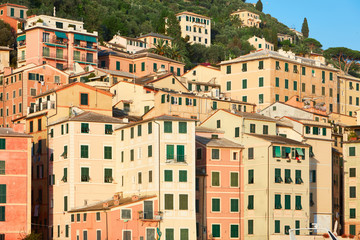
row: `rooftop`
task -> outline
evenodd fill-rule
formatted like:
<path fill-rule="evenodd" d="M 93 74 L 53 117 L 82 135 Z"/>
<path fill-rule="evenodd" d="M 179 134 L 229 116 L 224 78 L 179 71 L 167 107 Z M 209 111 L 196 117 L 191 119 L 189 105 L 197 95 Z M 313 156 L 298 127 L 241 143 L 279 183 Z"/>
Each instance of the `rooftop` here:
<path fill-rule="evenodd" d="M 196 136 L 196 141 L 208 147 L 212 147 L 229 148 L 245 148 L 240 144 L 238 144 L 225 138 L 208 138 L 200 136 Z"/>
<path fill-rule="evenodd" d="M 111 123 L 118 124 L 123 124 L 124 122 L 120 119 L 112 117 L 94 112 L 90 111 L 84 111 L 84 112 L 74 116 L 50 123 L 49 126 L 61 123 L 67 121 L 71 121 L 90 122 Z"/>
<path fill-rule="evenodd" d="M 14 131 L 12 128 L 0 128 L 0 137 L 19 137 L 32 138 L 32 136 L 27 134 Z"/>
<path fill-rule="evenodd" d="M 177 13 L 176 16 L 185 15 L 191 15 L 197 17 L 205 18 L 209 19 L 211 18 L 203 15 L 202 15 L 186 11 L 182 11 L 184 12 Z"/>
<path fill-rule="evenodd" d="M 301 142 L 284 137 L 275 135 L 254 134 L 250 133 L 244 133 L 247 135 L 262 139 L 269 142 L 277 144 L 285 145 L 300 146 L 302 147 L 309 146 L 308 144 L 305 144 Z"/>
<path fill-rule="evenodd" d="M 173 40 L 173 38 L 168 36 L 167 36 L 157 33 L 149 32 L 151 33 L 148 33 L 144 35 L 140 35 L 138 38 L 147 37 L 151 36 L 165 39 L 172 40 Z"/>
<path fill-rule="evenodd" d="M 220 130 L 214 129 L 209 128 L 201 126 L 197 126 L 196 128 L 196 132 L 209 133 L 225 133 L 225 132 Z"/>

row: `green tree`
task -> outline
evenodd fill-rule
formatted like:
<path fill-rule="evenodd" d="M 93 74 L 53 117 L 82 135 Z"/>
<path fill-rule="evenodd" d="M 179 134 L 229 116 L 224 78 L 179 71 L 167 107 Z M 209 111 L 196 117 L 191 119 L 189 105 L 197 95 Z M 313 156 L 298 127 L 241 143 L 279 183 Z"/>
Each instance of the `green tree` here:
<path fill-rule="evenodd" d="M 333 48 L 330 48 L 324 51 L 324 55 L 328 60 L 345 73 L 348 73 L 350 69 L 356 62 L 360 61 L 360 51 L 354 50 L 348 48 L 342 47 L 337 47 Z"/>
<path fill-rule="evenodd" d="M 306 55 L 310 53 L 310 51 L 308 47 L 304 44 L 303 43 L 299 45 L 296 45 L 293 49 L 293 50 L 296 54 L 304 57 Z"/>
<path fill-rule="evenodd" d="M 27 235 L 25 234 L 20 234 L 20 239 L 23 240 L 41 240 L 42 238 L 42 234 L 40 233 L 38 234 L 34 232 L 31 232 L 33 233 Z"/>
<path fill-rule="evenodd" d="M 307 38 L 308 38 L 309 34 L 309 29 L 308 25 L 307 18 L 305 17 L 303 22 L 301 31 L 304 37 Z"/>
<path fill-rule="evenodd" d="M 165 41 L 163 39 L 159 39 L 155 45 L 154 48 L 151 48 L 150 51 L 154 53 L 159 55 L 164 56 L 166 55 L 167 57 L 169 54 L 169 48 Z"/>
<path fill-rule="evenodd" d="M 258 0 L 256 4 L 256 9 L 261 12 L 262 12 L 263 8 L 263 4 L 262 4 L 261 0 Z"/>
<path fill-rule="evenodd" d="M 309 48 L 311 52 L 316 52 L 320 53 L 322 49 L 321 50 L 322 44 L 320 42 L 313 38 L 308 38 L 304 39 L 303 43 Z"/>

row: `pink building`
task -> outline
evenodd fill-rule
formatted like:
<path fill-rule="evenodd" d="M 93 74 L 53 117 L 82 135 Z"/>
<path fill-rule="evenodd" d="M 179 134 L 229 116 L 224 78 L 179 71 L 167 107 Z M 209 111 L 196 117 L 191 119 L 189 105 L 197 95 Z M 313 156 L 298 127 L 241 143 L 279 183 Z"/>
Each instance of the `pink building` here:
<path fill-rule="evenodd" d="M 165 71 L 173 73 L 180 77 L 184 72 L 184 68 L 185 64 L 181 62 L 162 56 L 153 53 L 147 52 L 132 54 L 127 53 L 113 50 L 107 48 L 103 48 L 99 53 L 99 67 L 107 69 L 112 70 L 122 71 L 132 73 L 137 77 L 141 77 L 157 72 L 161 69 Z"/>
<path fill-rule="evenodd" d="M 49 16 L 43 15 L 28 18 L 24 30 L 18 34 L 17 40 L 18 46 L 18 66 L 33 63 L 38 65 L 47 63 L 61 70 L 73 70 L 78 63 L 83 68 L 89 65 L 97 66 L 97 32 L 89 33 L 83 27 L 83 22 Z"/>
<path fill-rule="evenodd" d="M 27 65 L 5 73 L 0 79 L 0 126 L 5 127 L 11 127 L 14 121 L 30 113 L 35 112 L 35 101 L 33 97 L 46 91 L 57 88 L 68 83 L 68 74 L 48 64 L 37 66 L 33 64 Z"/>
<path fill-rule="evenodd" d="M 26 21 L 28 8 L 26 6 L 8 3 L 5 3 L 0 5 L 0 19 L 7 23 L 17 32 L 17 30 L 23 28 L 25 21 Z"/>
<path fill-rule="evenodd" d="M 244 239 L 244 232 L 243 213 L 239 209 L 244 209 L 243 192 L 244 187 L 242 179 L 243 173 L 242 154 L 243 146 L 233 142 L 223 137 L 224 132 L 202 127 L 196 128 L 196 166 L 197 170 L 196 183 L 196 201 L 197 223 L 197 239 Z"/>
<path fill-rule="evenodd" d="M 19 124 L 14 129 L 8 128 L 0 128 L 0 211 L 0 239 L 17 239 L 31 232 L 31 167 L 30 146 L 31 136 L 23 133 L 24 131 L 24 126 Z"/>
<path fill-rule="evenodd" d="M 157 207 L 158 205 L 156 196 L 135 196 L 124 198 L 123 199 L 121 194 L 115 194 L 113 199 L 88 206 L 71 210 L 71 226 L 66 225 L 65 229 L 60 230 L 65 232 L 65 236 L 71 233 L 71 239 L 84 240 L 120 239 L 125 240 L 139 239 L 148 240 L 155 240 L 158 236 L 157 228 L 159 228 L 160 218 L 157 212 Z"/>

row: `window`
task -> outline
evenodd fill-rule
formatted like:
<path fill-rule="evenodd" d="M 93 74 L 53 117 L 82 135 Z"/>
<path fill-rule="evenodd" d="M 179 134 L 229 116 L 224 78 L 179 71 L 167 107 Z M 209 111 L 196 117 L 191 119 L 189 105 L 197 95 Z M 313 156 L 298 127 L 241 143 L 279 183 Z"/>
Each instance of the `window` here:
<path fill-rule="evenodd" d="M 279 194 L 275 194 L 275 209 L 281 209 L 282 208 L 281 201 L 281 195 Z"/>
<path fill-rule="evenodd" d="M 356 198 L 356 187 L 354 186 L 350 186 L 349 188 L 349 192 L 350 198 Z"/>
<path fill-rule="evenodd" d="M 263 134 L 268 134 L 268 125 L 263 125 Z"/>
<path fill-rule="evenodd" d="M 81 167 L 81 182 L 89 182 L 90 178 L 89 173 L 89 168 L 87 167 Z"/>
<path fill-rule="evenodd" d="M 289 235 L 290 226 L 286 225 L 284 227 L 284 233 L 287 235 Z"/>
<path fill-rule="evenodd" d="M 112 183 L 113 179 L 112 173 L 112 169 L 105 168 L 104 171 L 104 183 Z"/>
<path fill-rule="evenodd" d="M 169 121 L 165 121 L 164 124 L 164 133 L 172 133 L 172 122 Z"/>
<path fill-rule="evenodd" d="M 148 145 L 148 157 L 152 157 L 152 145 Z"/>
<path fill-rule="evenodd" d="M 5 175 L 5 161 L 0 161 L 0 175 Z"/>
<path fill-rule="evenodd" d="M 302 75 L 306 75 L 306 67 L 302 67 Z"/>
<path fill-rule="evenodd" d="M 64 211 L 67 211 L 68 209 L 68 197 L 66 196 L 64 196 Z"/>
<path fill-rule="evenodd" d="M 121 219 L 131 219 L 131 209 L 121 209 Z"/>
<path fill-rule="evenodd" d="M 238 187 L 239 185 L 239 173 L 237 172 L 231 172 L 230 175 L 230 186 L 233 187 Z"/>
<path fill-rule="evenodd" d="M 235 137 L 239 137 L 240 135 L 240 129 L 241 128 L 237 127 L 235 129 Z"/>
<path fill-rule="evenodd" d="M 248 195 L 248 207 L 246 207 L 250 210 L 253 210 L 254 208 L 254 195 Z"/>
<path fill-rule="evenodd" d="M 61 153 L 61 157 L 64 157 L 62 158 L 67 159 L 67 153 L 68 147 L 66 144 L 64 147 L 64 150 L 62 154 Z"/>
<path fill-rule="evenodd" d="M 280 233 L 280 220 L 275 220 L 274 224 L 275 222 L 274 232 L 276 233 Z"/>
<path fill-rule="evenodd" d="M 179 133 L 187 133 L 187 122 L 179 122 Z"/>
<path fill-rule="evenodd" d="M 216 122 L 217 128 L 221 128 L 221 120 L 217 120 Z"/>
<path fill-rule="evenodd" d="M 276 158 L 280 158 L 281 156 L 281 150 L 280 146 L 273 146 L 273 157 Z"/>
<path fill-rule="evenodd" d="M 285 209 L 287 210 L 291 209 L 291 195 L 285 195 Z"/>
<path fill-rule="evenodd" d="M 101 240 L 101 230 L 97 230 L 96 233 L 96 237 L 97 235 L 96 240 Z"/>
<path fill-rule="evenodd" d="M 164 170 L 164 181 L 167 182 L 172 182 L 173 180 L 173 171 L 171 170 Z"/>
<path fill-rule="evenodd" d="M 355 147 L 349 147 L 349 156 L 356 156 L 356 152 Z"/>
<path fill-rule="evenodd" d="M 149 183 L 153 182 L 152 181 L 152 170 L 150 170 L 149 173 Z"/>
<path fill-rule="evenodd" d="M 220 224 L 212 224 L 212 235 L 215 239 L 215 237 L 220 238 L 221 229 L 220 228 Z"/>
<path fill-rule="evenodd" d="M 302 83 L 302 92 L 305 92 L 306 90 L 306 84 L 304 83 Z"/>
<path fill-rule="evenodd" d="M 356 225 L 349 225 L 349 233 L 352 235 L 356 235 Z"/>
<path fill-rule="evenodd" d="M 254 148 L 248 148 L 248 159 L 254 159 Z"/>
<path fill-rule="evenodd" d="M 104 146 L 104 159 L 112 159 L 112 147 L 110 146 Z"/>
<path fill-rule="evenodd" d="M 105 134 L 112 134 L 113 132 L 112 125 L 108 124 L 105 124 Z"/>
<path fill-rule="evenodd" d="M 179 170 L 179 182 L 187 182 L 187 170 Z"/>
<path fill-rule="evenodd" d="M 81 145 L 81 158 L 89 158 L 89 153 L 88 155 L 89 151 L 89 146 L 87 145 Z"/>
<path fill-rule="evenodd" d="M 247 63 L 243 63 L 242 66 L 242 71 L 245 72 L 247 71 Z"/>
<path fill-rule="evenodd" d="M 101 213 L 100 212 L 96 212 L 96 221 L 100 221 L 101 219 Z"/>
<path fill-rule="evenodd" d="M 172 210 L 174 209 L 173 202 L 174 204 L 173 194 L 165 194 L 165 210 Z"/>
<path fill-rule="evenodd" d="M 264 78 L 263 77 L 259 77 L 259 87 L 263 87 L 264 85 Z"/>
<path fill-rule="evenodd" d="M 356 217 L 356 209 L 354 208 L 350 208 L 349 211 L 350 211 L 349 214 L 349 218 L 351 219 L 355 219 Z"/>
<path fill-rule="evenodd" d="M 248 220 L 248 233 L 249 235 L 254 233 L 253 220 Z"/>
<path fill-rule="evenodd" d="M 285 89 L 288 89 L 289 87 L 289 83 L 288 79 L 285 79 Z"/>
<path fill-rule="evenodd" d="M 88 105 L 88 94 L 86 93 L 81 93 L 80 96 L 81 96 L 80 103 L 82 105 Z"/>
<path fill-rule="evenodd" d="M 216 110 L 217 108 L 217 102 L 215 101 L 213 101 L 213 105 L 212 106 L 213 110 Z"/>
<path fill-rule="evenodd" d="M 263 94 L 259 94 L 259 104 L 265 103 L 264 102 L 264 95 Z"/>
<path fill-rule="evenodd" d="M 13 17 L 14 17 L 14 8 L 11 8 L 10 11 L 10 16 Z"/>
<path fill-rule="evenodd" d="M 254 171 L 255 170 L 251 169 L 249 170 L 248 171 L 248 184 L 253 184 L 254 182 Z"/>
<path fill-rule="evenodd" d="M 291 178 L 291 170 L 289 169 L 285 169 L 285 183 L 292 183 L 293 182 Z"/>
<path fill-rule="evenodd" d="M 230 199 L 230 211 L 233 212 L 239 212 L 239 199 Z"/>
<path fill-rule="evenodd" d="M 0 149 L 6 149 L 6 139 L 2 138 L 0 140 Z"/>
<path fill-rule="evenodd" d="M 242 87 L 243 89 L 247 89 L 247 79 L 243 79 L 242 82 Z"/>
<path fill-rule="evenodd" d="M 296 210 L 301 210 L 302 208 L 301 200 L 301 196 L 295 196 L 295 201 L 296 199 L 295 204 L 296 204 L 295 207 Z"/>
<path fill-rule="evenodd" d="M 312 94 L 315 94 L 316 90 L 316 86 L 314 85 L 312 85 Z"/>
<path fill-rule="evenodd" d="M 349 168 L 349 177 L 356 177 L 356 168 Z"/>
<path fill-rule="evenodd" d="M 301 170 L 295 170 L 295 182 L 296 184 L 300 184 L 304 182 L 303 181 L 301 175 Z"/>
<path fill-rule="evenodd" d="M 212 212 L 220 212 L 220 198 L 212 198 Z"/>
<path fill-rule="evenodd" d="M 280 69 L 280 65 L 279 61 L 276 61 L 276 70 L 280 70 L 281 68 Z"/>
<path fill-rule="evenodd" d="M 166 146 L 167 154 L 167 158 L 165 159 L 171 160 L 169 159 L 174 159 L 174 145 L 168 145 Z"/>
<path fill-rule="evenodd" d="M 263 61 L 259 61 L 259 64 L 258 69 L 260 70 L 264 69 L 264 65 Z"/>
<path fill-rule="evenodd" d="M 311 169 L 310 174 L 309 178 L 311 179 L 309 179 L 311 183 L 315 183 L 316 181 L 316 170 L 312 170 Z"/>
<path fill-rule="evenodd" d="M 148 134 L 152 134 L 152 122 L 149 122 L 148 125 Z"/>
<path fill-rule="evenodd" d="M 285 72 L 289 72 L 289 64 L 287 63 L 285 63 Z"/>
<path fill-rule="evenodd" d="M 297 91 L 297 81 L 294 81 L 293 84 L 293 90 L 296 91 Z"/>
<path fill-rule="evenodd" d="M 188 210 L 188 195 L 186 194 L 179 194 L 179 210 Z"/>
<path fill-rule="evenodd" d="M 212 149 L 212 159 L 215 160 L 219 160 L 220 158 L 220 150 L 218 149 Z"/>
<path fill-rule="evenodd" d="M 255 133 L 256 129 L 255 127 L 257 126 L 254 124 L 250 124 L 250 133 Z"/>
<path fill-rule="evenodd" d="M 281 177 L 281 169 L 277 168 L 275 168 L 275 183 L 281 183 L 283 181 Z"/>
<path fill-rule="evenodd" d="M 277 76 L 275 79 L 275 86 L 278 87 L 279 87 L 279 78 Z"/>
<path fill-rule="evenodd" d="M 212 172 L 211 175 L 212 186 L 220 186 L 220 172 Z"/>
<path fill-rule="evenodd" d="M 7 202 L 7 198 L 6 195 L 7 197 L 6 191 L 7 193 L 6 189 L 7 191 L 6 186 L 6 184 L 0 184 L 0 203 L 5 203 Z"/>
<path fill-rule="evenodd" d="M 233 238 L 238 238 L 239 236 L 239 225 L 237 225 L 231 224 L 230 227 L 230 237 Z"/>
<path fill-rule="evenodd" d="M 138 132 L 137 130 L 137 135 L 140 136 L 142 135 L 142 127 L 143 126 L 139 125 L 137 127 Z"/>
<path fill-rule="evenodd" d="M 226 67 L 226 72 L 227 74 L 231 74 L 231 65 L 230 65 Z"/>
<path fill-rule="evenodd" d="M 231 81 L 227 81 L 226 84 L 226 90 L 229 91 L 231 90 Z"/>

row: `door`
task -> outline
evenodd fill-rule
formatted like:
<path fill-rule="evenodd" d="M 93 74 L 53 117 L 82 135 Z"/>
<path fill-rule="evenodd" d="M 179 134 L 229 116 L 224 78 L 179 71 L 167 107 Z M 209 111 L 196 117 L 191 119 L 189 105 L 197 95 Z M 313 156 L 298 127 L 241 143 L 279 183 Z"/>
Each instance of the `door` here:
<path fill-rule="evenodd" d="M 144 219 L 153 219 L 153 201 L 144 201 Z"/>
<path fill-rule="evenodd" d="M 155 229 L 146 229 L 146 240 L 155 240 Z"/>

